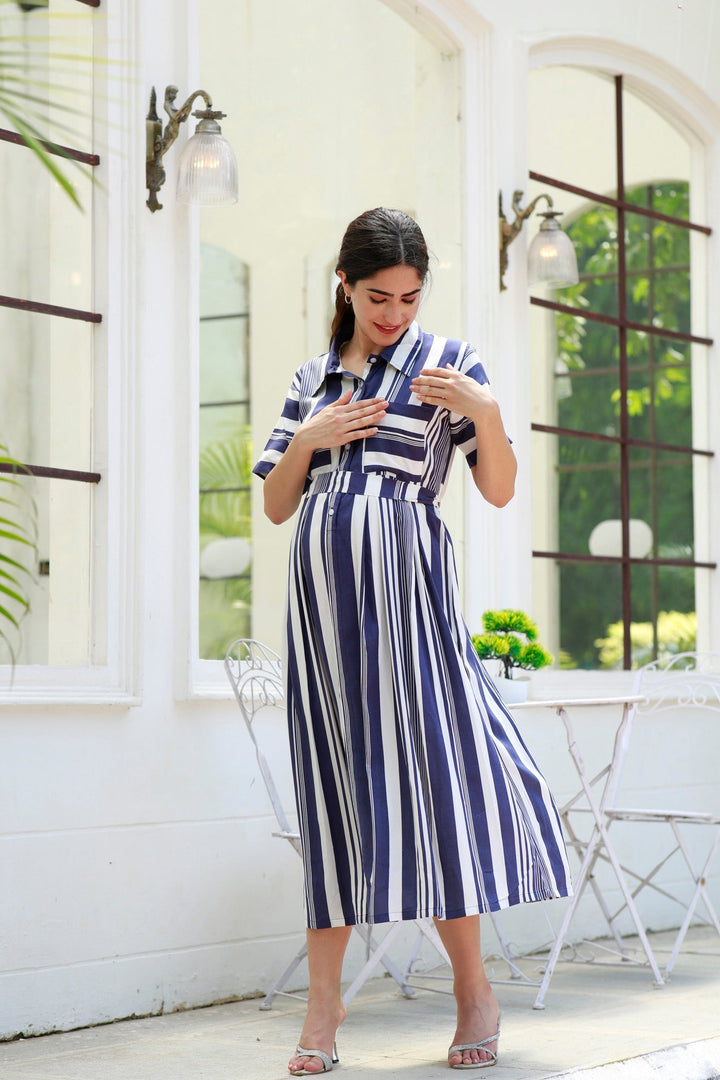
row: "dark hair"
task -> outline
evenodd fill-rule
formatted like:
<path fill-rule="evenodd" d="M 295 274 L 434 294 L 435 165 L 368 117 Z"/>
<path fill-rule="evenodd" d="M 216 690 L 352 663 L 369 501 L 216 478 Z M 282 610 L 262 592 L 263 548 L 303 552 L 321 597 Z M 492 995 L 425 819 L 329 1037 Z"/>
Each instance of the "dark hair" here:
<path fill-rule="evenodd" d="M 355 285 L 359 280 L 371 277 L 380 270 L 401 265 L 414 267 L 423 283 L 428 272 L 429 256 L 424 236 L 417 222 L 403 211 L 379 207 L 363 213 L 348 225 L 343 238 L 336 268 L 345 272 L 349 285 Z M 343 286 L 341 281 L 336 289 L 336 310 L 331 327 L 331 342 L 341 331 L 344 341 L 352 335 L 355 318 L 352 305 L 346 303 Z"/>

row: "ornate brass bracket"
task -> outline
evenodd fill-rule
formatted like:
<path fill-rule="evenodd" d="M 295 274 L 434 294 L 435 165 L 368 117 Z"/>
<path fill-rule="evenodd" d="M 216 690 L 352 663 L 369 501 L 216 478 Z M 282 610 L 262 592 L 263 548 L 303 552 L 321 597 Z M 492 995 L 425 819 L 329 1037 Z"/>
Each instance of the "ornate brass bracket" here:
<path fill-rule="evenodd" d="M 164 155 L 177 138 L 180 126 L 188 117 L 196 99 L 201 96 L 206 104 L 206 109 L 193 114 L 210 119 L 221 117 L 225 114 L 212 112 L 212 99 L 205 90 L 194 91 L 179 109 L 175 108 L 174 103 L 179 92 L 177 86 L 168 86 L 165 91 L 164 108 L 170 119 L 163 130 L 162 121 L 157 112 L 157 102 L 156 89 L 152 87 L 149 109 L 146 119 L 146 185 L 150 193 L 146 204 L 152 212 L 162 208 L 157 197 L 157 193 L 165 182 L 166 173 L 161 161 Z"/>
<path fill-rule="evenodd" d="M 549 208 L 553 209 L 553 202 L 551 197 L 545 193 L 540 193 L 524 210 L 519 206 L 524 193 L 520 190 L 515 190 L 513 194 L 512 206 L 515 216 L 513 223 L 508 222 L 503 211 L 502 198 L 502 192 L 499 193 L 499 237 L 500 267 L 499 282 L 501 291 L 507 289 L 503 279 L 508 267 L 508 258 L 507 249 L 512 242 L 520 232 L 525 221 L 532 213 L 540 199 L 546 199 Z"/>

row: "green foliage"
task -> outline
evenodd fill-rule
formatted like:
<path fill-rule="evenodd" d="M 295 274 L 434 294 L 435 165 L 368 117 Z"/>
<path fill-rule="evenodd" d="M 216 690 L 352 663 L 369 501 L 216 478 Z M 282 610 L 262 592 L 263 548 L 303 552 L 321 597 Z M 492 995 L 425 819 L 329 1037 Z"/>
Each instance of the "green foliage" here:
<path fill-rule="evenodd" d="M 67 115 L 85 115 L 85 108 L 75 108 L 66 101 L 73 92 L 84 106 L 84 91 L 70 89 L 66 82 L 54 84 L 33 74 L 38 66 L 28 57 L 28 46 L 33 43 L 50 44 L 46 54 L 50 59 L 68 61 L 76 71 L 83 68 L 88 72 L 92 71 L 93 57 L 58 51 L 53 48 L 64 41 L 56 35 L 45 34 L 19 35 L 12 33 L 18 19 L 17 7 L 6 0 L 0 0 L 0 114 L 17 133 L 23 137 L 29 148 L 79 209 L 83 209 L 75 187 L 59 163 L 64 160 L 91 178 L 93 173 L 69 157 L 48 133 L 48 106 Z M 53 128 L 73 141 L 73 129 L 55 121 Z M 87 13 L 51 17 L 56 18 L 89 18 Z M 32 14 L 33 21 L 48 19 L 48 12 Z M 49 144 L 57 153 L 49 153 L 45 144 Z"/>
<path fill-rule="evenodd" d="M 536 642 L 531 642 L 524 648 L 519 666 L 529 670 L 536 670 L 553 663 L 554 658 L 552 654 L 540 644 Z"/>
<path fill-rule="evenodd" d="M 484 628 L 488 633 L 497 632 L 505 634 L 510 633 L 522 634 L 529 640 L 535 641 L 539 632 L 536 624 L 525 612 L 518 610 L 504 609 L 495 611 L 489 610 L 482 615 Z"/>
<path fill-rule="evenodd" d="M 243 426 L 226 439 L 210 444 L 201 451 L 199 461 L 199 483 L 202 492 L 199 503 L 200 548 L 217 538 L 244 537 L 250 539 L 252 534 L 250 485 L 253 459 L 249 426 Z M 250 636 L 252 587 L 250 575 L 226 580 L 199 580 L 199 642 L 200 656 L 205 659 L 223 659 L 228 643 L 235 637 Z"/>
<path fill-rule="evenodd" d="M 502 662 L 505 678 L 512 678 L 513 668 L 535 670 L 551 664 L 554 658 L 544 647 L 537 642 L 538 628 L 534 621 L 523 611 L 510 609 L 486 611 L 482 616 L 485 633 L 472 636 L 472 642 L 480 660 L 497 659 Z"/>
<path fill-rule="evenodd" d="M 253 457 L 249 425 L 243 425 L 227 439 L 210 444 L 201 451 L 199 459 L 199 482 L 201 489 L 218 488 L 250 484 Z"/>
<path fill-rule="evenodd" d="M 631 623 L 631 639 L 632 667 L 636 668 L 656 658 L 665 660 L 681 652 L 692 651 L 696 648 L 697 619 L 694 613 L 668 612 L 659 612 L 657 620 L 657 655 L 654 650 L 653 623 Z M 595 644 L 599 651 L 599 663 L 602 668 L 621 668 L 623 664 L 623 622 L 615 622 L 608 627 L 606 636 L 597 640 Z"/>
<path fill-rule="evenodd" d="M 0 472 L 0 640 L 9 657 L 11 665 L 15 665 L 20 625 L 30 606 L 29 584 L 33 581 L 38 552 L 37 543 L 37 505 L 28 490 L 29 476 L 24 466 L 9 454 L 8 448 L 0 443 L 0 464 L 11 467 L 12 472 Z"/>
<path fill-rule="evenodd" d="M 252 462 L 252 447 L 249 428 L 245 425 L 229 438 L 209 445 L 201 451 L 199 462 L 200 510 L 200 537 L 206 539 L 237 536 L 251 537 L 251 505 L 250 490 Z"/>
<path fill-rule="evenodd" d="M 473 644 L 480 659 L 503 659 L 509 654 L 511 645 L 511 639 L 501 634 L 491 634 L 487 633 L 482 635 L 476 635 L 472 637 Z M 516 643 L 519 639 L 512 638 Z"/>
<path fill-rule="evenodd" d="M 225 580 L 200 580 L 199 585 L 199 656 L 204 659 L 223 659 L 229 643 L 236 637 L 250 637 L 251 619 L 251 600 L 252 586 L 251 579 L 247 577 Z"/>

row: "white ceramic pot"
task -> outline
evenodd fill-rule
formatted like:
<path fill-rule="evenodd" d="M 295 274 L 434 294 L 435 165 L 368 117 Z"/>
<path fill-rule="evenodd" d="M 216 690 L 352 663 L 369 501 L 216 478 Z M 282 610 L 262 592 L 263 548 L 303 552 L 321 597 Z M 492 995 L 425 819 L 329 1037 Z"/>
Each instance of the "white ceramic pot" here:
<path fill-rule="evenodd" d="M 527 676 L 523 677 L 522 676 L 511 680 L 501 677 L 496 677 L 494 680 L 503 701 L 507 704 L 513 704 L 525 701 L 528 696 L 530 681 Z"/>
<path fill-rule="evenodd" d="M 493 680 L 503 678 L 503 674 L 504 669 L 502 663 L 497 659 L 482 659 L 480 663 L 488 677 Z"/>

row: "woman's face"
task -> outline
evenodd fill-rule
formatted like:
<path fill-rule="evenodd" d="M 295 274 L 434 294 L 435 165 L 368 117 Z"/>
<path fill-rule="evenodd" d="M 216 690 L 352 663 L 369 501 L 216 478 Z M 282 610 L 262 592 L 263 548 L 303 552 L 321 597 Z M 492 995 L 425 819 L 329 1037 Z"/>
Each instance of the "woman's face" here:
<path fill-rule="evenodd" d="M 346 293 L 351 294 L 355 320 L 355 336 L 361 335 L 361 344 L 369 346 L 368 351 L 377 351 L 398 341 L 415 317 L 420 301 L 422 281 L 416 269 L 406 265 L 399 265 L 378 271 L 371 277 L 359 280 L 354 286 L 349 286 L 344 271 L 337 271 Z"/>

